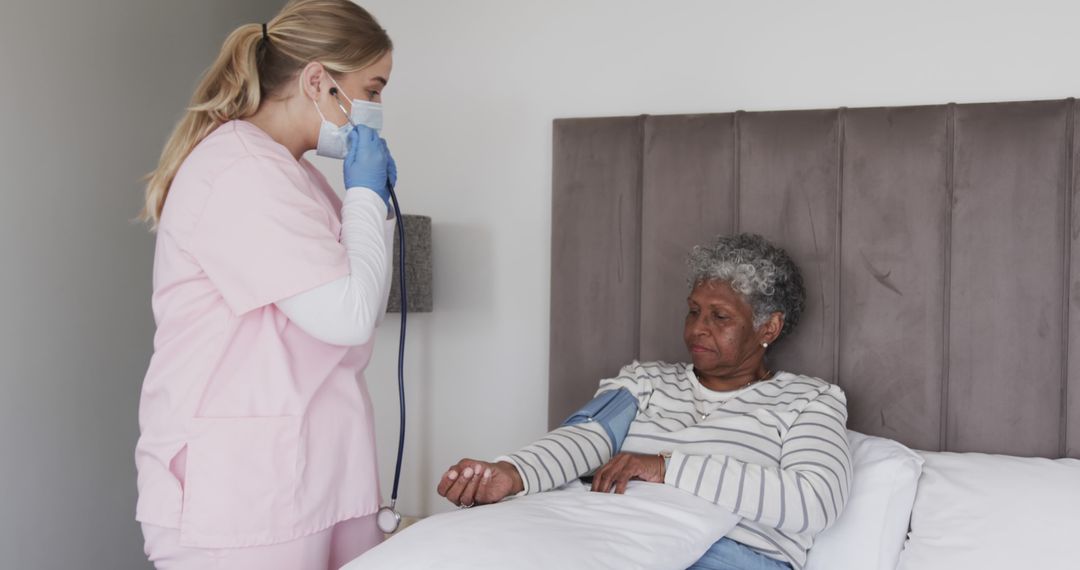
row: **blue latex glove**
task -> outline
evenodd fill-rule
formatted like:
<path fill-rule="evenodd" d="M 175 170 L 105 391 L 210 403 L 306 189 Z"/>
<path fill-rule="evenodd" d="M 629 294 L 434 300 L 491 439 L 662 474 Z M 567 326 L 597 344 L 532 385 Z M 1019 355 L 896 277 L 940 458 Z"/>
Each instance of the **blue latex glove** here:
<path fill-rule="evenodd" d="M 380 138 L 375 130 L 363 125 L 357 125 L 348 135 L 349 150 L 343 165 L 344 182 L 347 189 L 362 187 L 369 188 L 377 194 L 389 205 L 389 193 L 388 182 L 390 158 L 385 142 Z"/>
<path fill-rule="evenodd" d="M 388 158 L 388 178 L 391 189 L 396 188 L 397 182 L 397 169 L 396 162 L 393 157 L 388 148 L 385 139 L 382 139 L 383 146 Z"/>

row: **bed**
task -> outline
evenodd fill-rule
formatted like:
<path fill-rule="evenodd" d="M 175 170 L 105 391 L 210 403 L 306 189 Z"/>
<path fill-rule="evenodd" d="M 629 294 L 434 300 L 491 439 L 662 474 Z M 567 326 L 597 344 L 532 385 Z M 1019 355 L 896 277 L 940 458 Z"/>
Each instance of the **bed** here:
<path fill-rule="evenodd" d="M 1014 563 L 1080 566 L 1065 548 L 1080 525 L 1080 359 L 1080 223 L 1077 219 L 1077 103 L 1069 100 L 905 107 L 564 119 L 554 121 L 549 420 L 554 427 L 594 394 L 596 382 L 632 360 L 685 361 L 681 332 L 686 286 L 682 262 L 688 248 L 721 233 L 758 232 L 789 251 L 802 268 L 808 292 L 807 308 L 795 333 L 775 348 L 770 365 L 839 383 L 849 397 L 849 428 L 870 450 L 910 466 L 907 486 L 873 490 L 899 528 L 883 543 L 842 536 L 830 541 L 830 562 L 811 567 L 909 569 L 1010 567 Z M 897 464 L 889 464 L 881 480 L 899 479 Z"/>

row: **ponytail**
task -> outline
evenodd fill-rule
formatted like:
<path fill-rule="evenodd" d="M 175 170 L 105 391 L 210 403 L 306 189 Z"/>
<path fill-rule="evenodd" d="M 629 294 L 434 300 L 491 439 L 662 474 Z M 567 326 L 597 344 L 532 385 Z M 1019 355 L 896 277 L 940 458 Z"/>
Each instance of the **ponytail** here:
<path fill-rule="evenodd" d="M 228 37 L 217 59 L 201 79 L 184 116 L 173 130 L 160 157 L 157 169 L 150 175 L 145 194 L 145 204 L 140 219 L 156 227 L 173 180 L 180 166 L 195 146 L 220 125 L 234 118 L 250 116 L 258 109 L 261 98 L 257 60 L 257 51 L 262 38 L 262 27 L 257 24 L 247 24 L 233 31 Z"/>
<path fill-rule="evenodd" d="M 291 0 L 269 24 L 248 24 L 240 26 L 228 36 L 217 58 L 201 79 L 184 116 L 175 127 L 163 149 L 157 167 L 148 177 L 144 206 L 139 218 L 153 228 L 157 226 L 172 183 L 181 165 L 195 147 L 214 130 L 227 121 L 249 117 L 257 111 L 263 99 L 276 91 L 311 61 L 320 61 L 330 72 L 345 73 L 366 67 L 393 49 L 390 38 L 367 11 L 349 0 Z"/>

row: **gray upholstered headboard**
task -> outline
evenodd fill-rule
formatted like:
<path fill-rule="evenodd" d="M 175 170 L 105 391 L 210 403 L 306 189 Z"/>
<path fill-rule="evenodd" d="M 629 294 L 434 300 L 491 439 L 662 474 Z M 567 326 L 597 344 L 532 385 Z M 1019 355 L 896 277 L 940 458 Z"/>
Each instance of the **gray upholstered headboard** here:
<path fill-rule="evenodd" d="M 993 452 L 1051 457 L 1080 456 L 1080 222 L 1075 197 L 1077 186 L 1076 102 L 1065 101 L 555 120 L 554 126 L 550 418 L 554 425 L 591 396 L 599 380 L 633 359 L 685 361 L 681 332 L 687 291 L 683 259 L 689 248 L 724 232 L 758 232 L 787 249 L 801 266 L 809 293 L 807 309 L 795 333 L 774 347 L 770 366 L 838 382 L 848 393 L 851 429 L 893 438 L 920 449 Z"/>

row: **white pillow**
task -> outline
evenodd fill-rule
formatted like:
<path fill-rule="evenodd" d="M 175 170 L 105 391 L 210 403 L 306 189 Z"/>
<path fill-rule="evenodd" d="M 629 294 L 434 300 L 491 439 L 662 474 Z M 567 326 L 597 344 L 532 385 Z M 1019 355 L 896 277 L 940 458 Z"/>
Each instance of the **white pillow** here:
<path fill-rule="evenodd" d="M 913 511 L 910 536 L 901 557 L 899 570 L 1009 569 L 1080 568 L 1076 545 L 1080 532 L 1080 460 L 1068 459 L 1056 460 L 970 453 L 927 453 L 923 454 L 927 460 Z"/>
<path fill-rule="evenodd" d="M 849 431 L 848 436 L 853 458 L 854 481 L 847 505 L 834 525 L 817 536 L 808 554 L 807 570 L 895 570 L 907 532 L 923 460 L 921 456 L 895 441 Z"/>
<path fill-rule="evenodd" d="M 707 501 L 668 485 L 632 482 L 624 495 L 593 493 L 576 480 L 560 490 L 514 499 L 497 504 L 437 515 L 416 523 L 343 567 L 342 570 L 506 570 L 549 570 L 562 568 L 684 570 L 738 523 L 739 517 Z"/>

